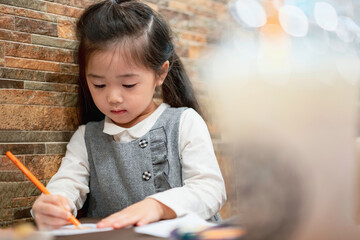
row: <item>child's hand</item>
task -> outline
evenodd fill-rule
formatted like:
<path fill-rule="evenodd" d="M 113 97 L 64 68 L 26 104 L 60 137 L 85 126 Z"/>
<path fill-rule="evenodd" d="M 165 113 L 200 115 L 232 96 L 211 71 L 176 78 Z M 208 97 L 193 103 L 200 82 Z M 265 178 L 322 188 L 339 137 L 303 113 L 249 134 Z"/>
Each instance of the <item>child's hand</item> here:
<path fill-rule="evenodd" d="M 112 227 L 115 228 L 121 228 L 134 225 L 138 226 L 142 226 L 147 224 L 153 222 L 163 219 L 168 219 L 175 218 L 176 216 L 175 212 L 168 207 L 154 199 L 148 198 L 123 209 L 123 210 L 113 214 L 106 218 L 101 220 L 97 225 L 98 228 Z"/>
<path fill-rule="evenodd" d="M 47 230 L 60 228 L 61 226 L 72 223 L 69 220 L 71 213 L 70 205 L 68 199 L 62 196 L 58 195 L 41 195 L 35 202 L 32 209 L 35 220 L 37 225 L 40 230 Z"/>

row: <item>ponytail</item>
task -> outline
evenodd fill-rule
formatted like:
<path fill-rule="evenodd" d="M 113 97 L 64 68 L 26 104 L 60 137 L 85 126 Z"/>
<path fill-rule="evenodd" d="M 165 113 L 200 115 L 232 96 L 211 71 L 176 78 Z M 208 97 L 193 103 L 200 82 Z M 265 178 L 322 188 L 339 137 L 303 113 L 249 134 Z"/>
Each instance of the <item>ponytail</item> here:
<path fill-rule="evenodd" d="M 197 100 L 190 80 L 180 59 L 175 52 L 174 52 L 170 60 L 170 65 L 168 74 L 162 86 L 162 95 L 163 101 L 173 107 L 188 107 L 192 108 L 201 115 L 202 115 L 201 109 L 199 104 Z"/>

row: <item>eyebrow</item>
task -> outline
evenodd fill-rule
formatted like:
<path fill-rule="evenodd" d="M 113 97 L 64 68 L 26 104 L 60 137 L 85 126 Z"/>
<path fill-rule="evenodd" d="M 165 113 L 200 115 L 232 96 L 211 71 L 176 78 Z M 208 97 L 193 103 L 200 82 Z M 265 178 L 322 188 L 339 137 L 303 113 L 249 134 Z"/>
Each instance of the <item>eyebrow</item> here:
<path fill-rule="evenodd" d="M 117 75 L 116 78 L 125 78 L 129 77 L 138 76 L 138 74 L 132 73 L 129 73 L 125 74 Z M 88 76 L 86 77 L 90 77 L 102 79 L 106 77 L 90 73 L 86 75 Z"/>

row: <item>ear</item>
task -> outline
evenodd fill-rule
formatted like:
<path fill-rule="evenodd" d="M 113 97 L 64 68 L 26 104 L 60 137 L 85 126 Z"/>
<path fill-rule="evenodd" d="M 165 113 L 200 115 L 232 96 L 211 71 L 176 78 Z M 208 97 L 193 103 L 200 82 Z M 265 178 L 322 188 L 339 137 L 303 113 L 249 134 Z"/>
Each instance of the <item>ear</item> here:
<path fill-rule="evenodd" d="M 169 67 L 169 62 L 168 60 L 164 62 L 161 67 L 156 81 L 156 86 L 161 86 L 163 83 L 168 73 Z"/>

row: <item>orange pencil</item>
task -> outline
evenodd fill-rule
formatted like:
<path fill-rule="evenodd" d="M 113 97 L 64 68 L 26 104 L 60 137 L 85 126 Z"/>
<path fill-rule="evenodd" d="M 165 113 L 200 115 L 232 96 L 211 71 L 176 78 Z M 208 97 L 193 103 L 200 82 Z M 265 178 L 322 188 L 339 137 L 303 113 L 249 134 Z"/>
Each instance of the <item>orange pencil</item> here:
<path fill-rule="evenodd" d="M 32 181 L 40 191 L 46 195 L 49 195 L 50 193 L 42 183 L 25 167 L 10 151 L 7 151 L 6 154 L 15 165 Z M 78 219 L 77 219 L 71 214 L 70 218 L 68 219 L 77 227 L 81 227 L 81 224 Z"/>

